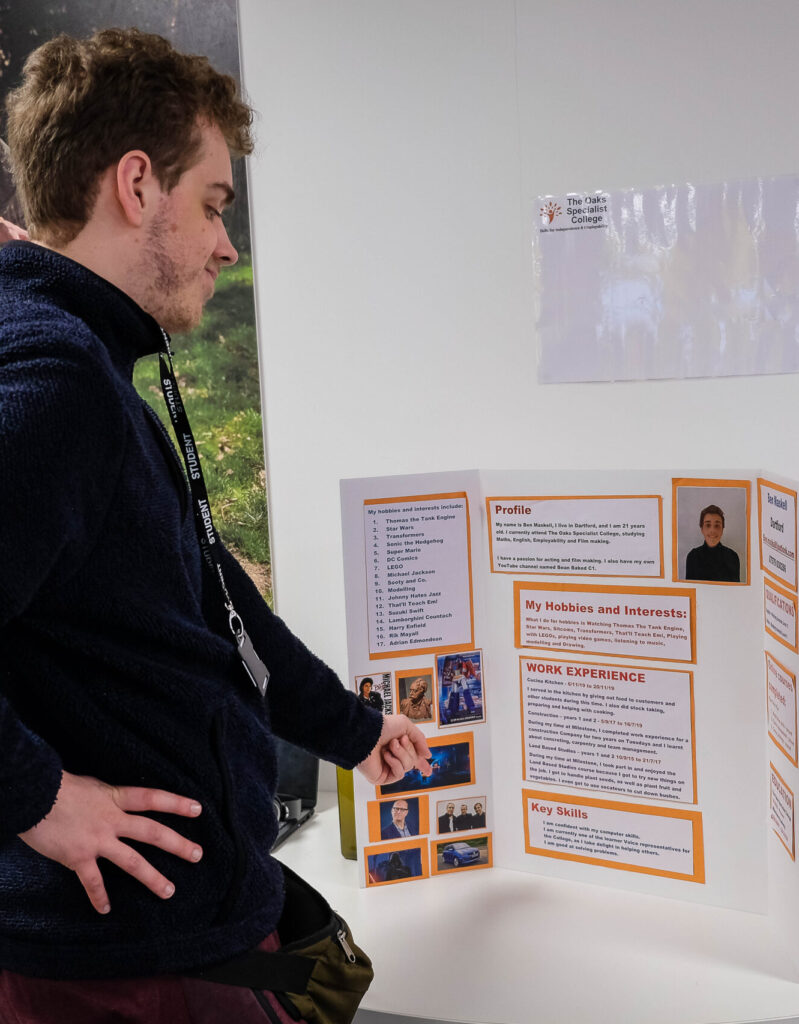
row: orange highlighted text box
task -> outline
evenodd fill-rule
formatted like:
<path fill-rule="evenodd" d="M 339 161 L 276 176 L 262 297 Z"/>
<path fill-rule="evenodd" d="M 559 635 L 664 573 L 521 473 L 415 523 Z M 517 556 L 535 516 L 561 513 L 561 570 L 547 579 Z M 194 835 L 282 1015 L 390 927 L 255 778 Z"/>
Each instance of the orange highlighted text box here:
<path fill-rule="evenodd" d="M 698 811 L 617 802 L 522 789 L 526 852 L 535 855 L 699 883 L 705 882 L 702 816 Z"/>
<path fill-rule="evenodd" d="M 757 482 L 758 488 L 758 528 L 761 569 L 793 591 L 797 591 L 797 492 L 760 477 Z"/>
<path fill-rule="evenodd" d="M 797 624 L 799 620 L 799 611 L 797 595 L 784 590 L 777 586 L 770 579 L 764 579 L 764 603 L 765 631 L 773 638 L 796 653 L 799 653 L 799 635 L 797 631 Z"/>
<path fill-rule="evenodd" d="M 486 498 L 490 562 L 491 572 L 534 575 L 590 575 L 598 577 L 615 577 L 664 578 L 662 515 L 662 495 L 600 495 L 538 496 L 495 496 Z"/>
<path fill-rule="evenodd" d="M 696 606 L 694 589 L 651 587 L 620 587 L 514 581 L 515 644 L 517 648 L 532 648 L 588 655 L 650 659 L 675 662 L 696 662 Z"/>
<path fill-rule="evenodd" d="M 799 765 L 797 761 L 797 711 L 796 676 L 767 651 L 765 651 L 767 695 L 768 725 L 769 737 L 795 767 Z"/>
<path fill-rule="evenodd" d="M 520 656 L 520 689 L 523 769 L 526 782 L 620 793 L 637 798 L 697 803 L 697 783 L 693 671 L 682 669 L 568 661 L 534 654 Z M 638 741 L 632 750 L 627 737 L 632 734 Z M 570 743 L 573 731 L 577 734 L 579 748 Z M 572 753 L 549 754 L 546 748 Z"/>
<path fill-rule="evenodd" d="M 794 811 L 795 805 L 793 792 L 777 771 L 773 764 L 770 764 L 770 814 L 772 826 L 774 832 L 793 860 L 795 860 L 795 818 Z"/>
<path fill-rule="evenodd" d="M 460 492 L 367 499 L 363 502 L 369 660 L 454 651 L 474 644 L 474 611 L 469 504 L 467 493 Z M 464 516 L 462 535 L 451 534 L 457 517 L 461 510 Z"/>

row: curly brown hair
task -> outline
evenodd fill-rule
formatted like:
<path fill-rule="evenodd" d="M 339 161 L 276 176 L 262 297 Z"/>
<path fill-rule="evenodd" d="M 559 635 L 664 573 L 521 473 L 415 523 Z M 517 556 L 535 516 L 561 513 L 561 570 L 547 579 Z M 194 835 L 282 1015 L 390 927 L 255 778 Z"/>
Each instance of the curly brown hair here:
<path fill-rule="evenodd" d="M 16 181 L 31 236 L 58 246 L 71 241 L 88 222 L 97 197 L 101 175 L 127 152 L 138 148 L 149 155 L 157 180 L 168 192 L 198 159 L 201 142 L 199 127 L 204 122 L 219 127 L 234 157 L 252 152 L 252 110 L 240 97 L 235 79 L 214 69 L 205 56 L 181 54 L 164 38 L 134 29 L 109 28 L 82 41 L 62 34 L 31 52 L 24 66 L 22 84 L 7 97 L 9 143 Z"/>

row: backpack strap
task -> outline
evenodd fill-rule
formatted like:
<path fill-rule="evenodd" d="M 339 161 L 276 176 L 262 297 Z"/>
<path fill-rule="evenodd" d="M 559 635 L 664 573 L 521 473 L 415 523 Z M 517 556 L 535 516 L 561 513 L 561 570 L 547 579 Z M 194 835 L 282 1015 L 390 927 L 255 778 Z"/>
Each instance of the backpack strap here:
<path fill-rule="evenodd" d="M 254 949 L 223 963 L 185 972 L 192 977 L 208 981 L 243 987 L 279 992 L 305 993 L 312 972 L 316 963 L 314 959 L 293 954 L 272 953 Z"/>

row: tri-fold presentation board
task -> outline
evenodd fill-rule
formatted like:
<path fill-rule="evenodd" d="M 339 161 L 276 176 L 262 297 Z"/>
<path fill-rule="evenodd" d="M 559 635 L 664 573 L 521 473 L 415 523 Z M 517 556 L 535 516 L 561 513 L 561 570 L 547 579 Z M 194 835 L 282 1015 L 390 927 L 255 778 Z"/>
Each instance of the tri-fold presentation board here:
<path fill-rule="evenodd" d="M 405 713 L 423 730 L 432 751 L 431 776 L 413 770 L 400 782 L 376 787 L 355 775 L 357 841 L 361 883 L 371 887 L 499 866 L 790 918 L 799 910 L 794 799 L 799 781 L 797 750 L 797 484 L 763 471 L 526 472 L 472 471 L 343 481 L 342 499 L 350 684 L 371 705 Z"/>

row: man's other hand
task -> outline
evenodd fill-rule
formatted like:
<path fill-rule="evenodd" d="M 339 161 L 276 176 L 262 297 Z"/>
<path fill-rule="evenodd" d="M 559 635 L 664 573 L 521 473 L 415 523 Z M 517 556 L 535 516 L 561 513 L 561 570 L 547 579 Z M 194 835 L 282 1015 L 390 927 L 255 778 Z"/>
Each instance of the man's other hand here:
<path fill-rule="evenodd" d="M 97 858 L 104 857 L 135 878 L 159 897 L 166 899 L 174 894 L 174 885 L 151 865 L 143 856 L 122 840 L 131 839 L 157 847 L 188 861 L 197 862 L 202 856 L 201 848 L 171 829 L 141 814 L 148 810 L 196 818 L 201 812 L 201 807 L 196 801 L 160 790 L 137 787 L 114 787 L 88 776 L 78 776 L 63 771 L 61 787 L 53 807 L 43 820 L 19 836 L 25 843 L 41 854 L 75 871 L 93 906 L 100 913 L 109 913 L 110 905 Z"/>
<path fill-rule="evenodd" d="M 405 716 L 400 714 L 384 715 L 383 727 L 377 744 L 370 754 L 357 767 L 371 784 L 382 785 L 398 781 L 410 770 L 416 768 L 426 777 L 433 773 L 428 760 L 431 755 L 423 732 Z"/>

